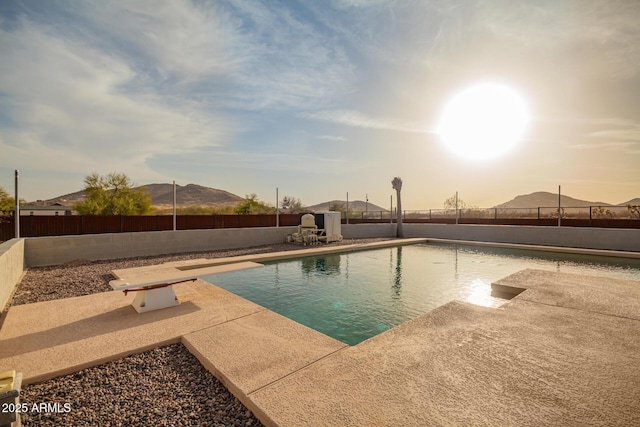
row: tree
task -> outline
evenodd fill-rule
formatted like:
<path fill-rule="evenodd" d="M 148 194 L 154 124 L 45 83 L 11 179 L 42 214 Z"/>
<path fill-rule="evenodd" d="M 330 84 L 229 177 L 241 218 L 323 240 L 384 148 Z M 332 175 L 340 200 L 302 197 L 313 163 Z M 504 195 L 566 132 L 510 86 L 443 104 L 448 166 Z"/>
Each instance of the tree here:
<path fill-rule="evenodd" d="M 612 218 L 613 214 L 610 209 L 607 209 L 603 207 L 599 206 L 592 209 L 592 216 L 598 218 L 602 218 L 607 217 Z"/>
<path fill-rule="evenodd" d="M 85 178 L 84 183 L 85 200 L 76 204 L 73 208 L 81 214 L 98 215 L 143 215 L 149 213 L 151 209 L 151 197 L 147 189 L 143 187 L 135 189 L 133 184 L 129 177 L 125 174 L 112 172 L 105 176 L 101 176 L 95 172 Z"/>
<path fill-rule="evenodd" d="M 340 202 L 336 201 L 332 201 L 334 202 L 330 202 L 329 207 L 329 211 L 344 212 L 342 213 L 346 212 L 346 207 L 345 203 Z"/>
<path fill-rule="evenodd" d="M 12 211 L 15 207 L 15 198 L 10 196 L 8 192 L 2 187 L 0 187 L 0 211 Z M 21 198 L 20 197 L 19 202 L 20 206 L 26 205 L 27 203 L 25 199 Z"/>
<path fill-rule="evenodd" d="M 285 211 L 289 213 L 302 213 L 305 209 L 300 199 L 293 197 L 289 196 L 285 196 L 281 202 L 281 208 Z"/>
<path fill-rule="evenodd" d="M 246 195 L 245 200 L 238 205 L 234 210 L 236 214 L 257 214 L 274 213 L 275 208 L 265 203 L 258 200 L 256 194 L 252 193 L 251 195 Z"/>
<path fill-rule="evenodd" d="M 401 197 L 402 181 L 400 177 L 395 177 L 392 181 L 392 189 L 396 190 L 397 198 L 397 210 L 396 214 L 397 220 L 397 237 L 403 238 L 404 236 L 402 222 L 402 212 Z"/>
<path fill-rule="evenodd" d="M 15 205 L 15 200 L 14 198 L 9 196 L 8 192 L 2 187 L 0 187 L 0 211 L 9 210 L 11 210 Z"/>
<path fill-rule="evenodd" d="M 456 195 L 454 194 L 449 198 L 445 200 L 444 205 L 444 209 L 448 209 L 452 210 L 459 209 L 465 209 L 469 207 L 465 201 L 459 198 L 457 200 L 457 207 L 456 204 Z"/>
<path fill-rule="evenodd" d="M 346 203 L 338 201 L 333 201 L 329 203 L 329 207 L 328 210 L 330 211 L 339 212 L 344 215 L 345 219 L 348 215 L 348 217 L 352 217 L 354 212 L 352 208 L 347 209 L 347 207 Z"/>

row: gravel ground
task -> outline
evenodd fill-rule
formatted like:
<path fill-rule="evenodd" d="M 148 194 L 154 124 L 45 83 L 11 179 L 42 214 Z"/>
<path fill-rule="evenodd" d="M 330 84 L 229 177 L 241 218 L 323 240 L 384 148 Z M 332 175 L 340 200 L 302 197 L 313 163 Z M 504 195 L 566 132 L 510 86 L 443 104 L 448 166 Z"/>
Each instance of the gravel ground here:
<path fill-rule="evenodd" d="M 182 344 L 175 344 L 159 348 L 38 384 L 24 386 L 21 395 L 21 403 L 26 404 L 28 409 L 33 409 L 33 404 L 58 404 L 59 412 L 34 411 L 29 410 L 21 415 L 23 426 L 255 426 L 263 426 L 212 374 L 208 372 Z"/>
<path fill-rule="evenodd" d="M 153 350 L 41 383 L 23 387 L 21 398 L 31 408 L 34 403 L 58 403 L 63 412 L 27 412 L 22 415 L 24 426 L 227 426 L 258 426 L 263 425 L 239 401 L 179 343 Z M 16 289 L 11 305 L 17 305 L 79 296 L 112 290 L 107 283 L 112 279 L 111 270 L 158 264 L 165 262 L 201 258 L 215 258 L 300 249 L 303 247 L 293 244 L 276 244 L 249 248 L 102 261 L 75 260 L 64 265 L 29 269 Z M 362 243 L 389 239 L 361 239 L 330 243 L 335 246 L 347 244 Z M 64 403 L 70 404 L 70 412 L 65 412 Z"/>

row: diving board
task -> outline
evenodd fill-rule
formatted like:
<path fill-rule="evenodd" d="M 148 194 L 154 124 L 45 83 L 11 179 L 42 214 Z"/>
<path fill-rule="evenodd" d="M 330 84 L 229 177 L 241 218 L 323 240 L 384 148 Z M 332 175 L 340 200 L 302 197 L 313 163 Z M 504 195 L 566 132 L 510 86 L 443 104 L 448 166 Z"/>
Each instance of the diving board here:
<path fill-rule="evenodd" d="M 196 281 L 201 276 L 263 266 L 262 264 L 251 262 L 240 262 L 216 265 L 211 263 L 211 260 L 198 260 L 201 264 L 190 262 L 174 262 L 169 265 L 149 266 L 114 271 L 111 273 L 120 278 L 108 282 L 115 291 L 121 291 L 126 295 L 130 292 L 136 292 L 136 296 L 131 305 L 139 313 L 177 306 L 181 303 L 176 296 L 173 285 Z M 186 271 L 180 268 L 189 267 Z"/>

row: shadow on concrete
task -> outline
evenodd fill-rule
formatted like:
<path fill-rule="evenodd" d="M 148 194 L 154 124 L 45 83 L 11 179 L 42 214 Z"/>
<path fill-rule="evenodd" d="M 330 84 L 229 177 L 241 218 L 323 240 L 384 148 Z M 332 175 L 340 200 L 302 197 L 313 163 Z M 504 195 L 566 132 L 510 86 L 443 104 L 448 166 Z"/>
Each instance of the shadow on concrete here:
<path fill-rule="evenodd" d="M 188 315 L 201 310 L 199 306 L 190 301 L 182 303 L 178 306 L 146 313 L 138 314 L 133 307 L 129 305 L 96 315 L 45 330 L 0 340 L 0 358 L 4 358 L 83 340 L 118 331 L 127 334 L 127 330 L 181 316 Z M 43 322 L 47 321 L 43 312 Z"/>

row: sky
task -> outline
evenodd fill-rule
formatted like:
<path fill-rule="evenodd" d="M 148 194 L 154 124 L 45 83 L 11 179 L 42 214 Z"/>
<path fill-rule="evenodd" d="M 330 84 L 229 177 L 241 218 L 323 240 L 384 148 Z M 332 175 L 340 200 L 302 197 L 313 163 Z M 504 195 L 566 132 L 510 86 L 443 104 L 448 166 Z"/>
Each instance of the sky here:
<path fill-rule="evenodd" d="M 390 181 L 401 176 L 403 210 L 438 209 L 455 191 L 470 206 L 489 207 L 535 191 L 561 192 L 572 197 L 616 204 L 640 197 L 640 2 L 634 0 L 430 0 L 136 1 L 4 1 L 0 2 L 0 186 L 13 194 L 15 169 L 20 170 L 20 197 L 30 201 L 50 198 L 80 190 L 87 174 L 126 173 L 137 185 L 175 181 L 180 185 L 194 183 L 228 191 L 241 196 L 256 193 L 259 199 L 275 205 L 276 195 L 298 197 L 305 206 L 336 199 L 365 200 L 386 208 L 395 194 Z M 447 102 L 463 89 L 486 83 L 499 84 L 517 93 L 526 105 L 529 119 L 519 141 L 502 155 L 476 160 L 450 150 L 438 128 Z"/>

